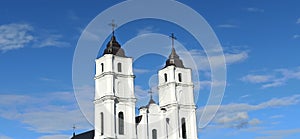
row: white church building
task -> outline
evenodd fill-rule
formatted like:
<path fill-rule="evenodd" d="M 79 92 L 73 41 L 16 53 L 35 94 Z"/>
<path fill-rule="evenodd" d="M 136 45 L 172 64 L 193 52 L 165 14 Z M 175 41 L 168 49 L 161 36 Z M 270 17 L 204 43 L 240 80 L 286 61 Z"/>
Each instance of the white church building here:
<path fill-rule="evenodd" d="M 159 100 L 157 104 L 151 97 L 147 105 L 139 108 L 138 116 L 136 113 L 136 102 L 137 100 L 135 96 L 134 83 L 135 76 L 133 70 L 133 58 L 125 56 L 125 52 L 121 47 L 121 46 L 117 41 L 113 30 L 112 36 L 105 49 L 102 56 L 95 60 L 96 64 L 95 83 L 95 94 L 94 105 L 95 111 L 94 122 L 94 130 L 76 135 L 74 133 L 72 139 L 197 139 L 196 114 L 196 108 L 194 98 L 192 76 L 190 68 L 186 68 L 173 47 L 164 67 L 158 71 L 158 90 Z"/>

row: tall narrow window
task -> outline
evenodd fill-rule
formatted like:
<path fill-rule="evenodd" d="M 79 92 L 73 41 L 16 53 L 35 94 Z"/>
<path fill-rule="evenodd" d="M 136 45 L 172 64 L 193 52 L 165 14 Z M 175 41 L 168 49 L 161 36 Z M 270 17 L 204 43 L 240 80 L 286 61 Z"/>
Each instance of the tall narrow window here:
<path fill-rule="evenodd" d="M 181 122 L 182 126 L 181 124 L 182 128 L 181 126 L 182 132 L 182 138 L 185 139 L 187 138 L 186 129 L 186 125 L 185 118 L 183 118 L 182 117 Z"/>
<path fill-rule="evenodd" d="M 157 139 L 157 131 L 158 130 L 154 129 L 152 131 L 152 139 Z"/>
<path fill-rule="evenodd" d="M 118 72 L 122 72 L 122 64 L 120 63 L 117 64 L 118 70 Z"/>
<path fill-rule="evenodd" d="M 104 135 L 104 117 L 103 112 L 100 113 L 100 117 L 101 131 L 101 135 Z"/>
<path fill-rule="evenodd" d="M 167 74 L 165 72 L 164 77 L 166 83 L 167 81 Z"/>
<path fill-rule="evenodd" d="M 168 139 L 169 131 L 169 125 L 170 119 L 168 118 L 166 118 L 166 135 Z"/>
<path fill-rule="evenodd" d="M 180 73 L 179 72 L 178 77 L 179 82 L 182 82 L 182 74 Z"/>
<path fill-rule="evenodd" d="M 124 135 L 124 116 L 123 112 L 119 112 L 118 116 L 119 124 L 119 133 L 120 135 Z"/>
<path fill-rule="evenodd" d="M 105 64 L 101 63 L 101 72 L 105 71 L 104 70 L 104 65 Z"/>

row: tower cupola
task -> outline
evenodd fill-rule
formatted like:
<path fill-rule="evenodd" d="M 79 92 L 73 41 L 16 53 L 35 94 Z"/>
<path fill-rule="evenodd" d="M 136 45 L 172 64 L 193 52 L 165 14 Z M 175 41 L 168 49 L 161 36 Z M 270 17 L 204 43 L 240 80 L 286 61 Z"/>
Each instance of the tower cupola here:
<path fill-rule="evenodd" d="M 123 57 L 125 57 L 125 53 L 123 49 L 122 49 L 120 44 L 118 43 L 114 34 L 114 31 L 113 34 L 110 41 L 109 41 L 105 50 L 104 51 L 103 55 L 107 54 L 111 54 Z"/>
<path fill-rule="evenodd" d="M 177 54 L 174 47 L 174 40 L 176 40 L 176 36 L 175 38 L 174 33 L 171 33 L 173 34 L 169 37 L 172 39 L 172 49 L 171 54 L 170 54 L 168 59 L 167 59 L 165 67 L 171 66 L 172 65 L 176 67 L 184 68 L 183 62 L 182 61 Z"/>
<path fill-rule="evenodd" d="M 183 62 L 182 61 L 177 54 L 174 47 L 173 47 L 170 56 L 169 54 L 169 59 L 167 59 L 165 67 L 173 65 L 176 67 L 184 68 Z"/>
<path fill-rule="evenodd" d="M 108 25 L 112 26 L 112 36 L 106 47 L 106 49 L 104 51 L 103 55 L 108 54 L 112 54 L 118 56 L 125 57 L 125 53 L 123 49 L 122 49 L 120 44 L 117 41 L 115 35 L 115 29 L 117 26 L 118 25 L 114 23 L 114 22 L 113 20 L 111 24 Z"/>

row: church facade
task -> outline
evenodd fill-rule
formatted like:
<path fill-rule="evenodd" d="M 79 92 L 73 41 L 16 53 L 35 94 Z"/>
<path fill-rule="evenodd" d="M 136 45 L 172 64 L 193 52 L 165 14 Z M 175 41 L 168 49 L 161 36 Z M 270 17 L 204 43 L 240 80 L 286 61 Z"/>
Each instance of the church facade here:
<path fill-rule="evenodd" d="M 158 89 L 159 101 L 157 104 L 151 97 L 147 105 L 139 108 L 139 113 L 137 116 L 135 106 L 137 100 L 134 93 L 134 80 L 135 76 L 133 70 L 133 59 L 126 56 L 124 51 L 121 46 L 117 41 L 113 31 L 111 39 L 108 43 L 101 57 L 95 60 L 96 64 L 95 83 L 95 95 L 94 106 L 95 110 L 94 123 L 95 129 L 92 131 L 77 135 L 73 135 L 72 139 L 197 139 L 196 114 L 196 108 L 194 100 L 193 86 L 191 70 L 190 68 L 186 68 L 173 47 L 164 67 L 158 71 Z"/>

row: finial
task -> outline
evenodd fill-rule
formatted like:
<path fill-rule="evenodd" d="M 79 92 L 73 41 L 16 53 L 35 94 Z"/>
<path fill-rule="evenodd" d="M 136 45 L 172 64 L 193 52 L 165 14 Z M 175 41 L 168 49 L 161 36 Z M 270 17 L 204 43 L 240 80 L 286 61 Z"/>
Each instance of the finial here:
<path fill-rule="evenodd" d="M 172 48 L 174 48 L 174 40 L 176 40 L 177 39 L 174 34 L 173 32 L 171 35 L 172 36 L 168 36 L 172 39 Z"/>
<path fill-rule="evenodd" d="M 155 103 L 155 101 L 153 99 L 153 92 L 151 87 L 148 93 L 150 94 L 150 98 L 148 106 L 149 105 Z"/>
<path fill-rule="evenodd" d="M 115 28 L 117 27 L 117 24 L 114 23 L 114 20 L 111 21 L 113 22 L 108 25 L 112 27 L 112 32 L 114 37 Z"/>
<path fill-rule="evenodd" d="M 152 89 L 151 87 L 148 93 L 150 94 L 150 98 L 152 101 L 152 96 L 153 94 Z"/>
<path fill-rule="evenodd" d="M 76 127 L 74 123 L 72 129 L 73 127 L 73 138 L 75 135 L 75 131 Z"/>

